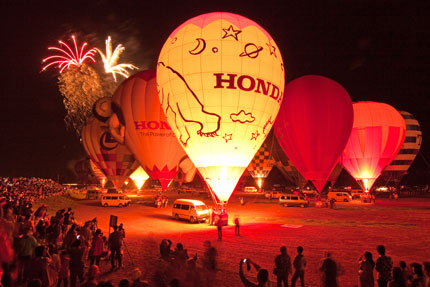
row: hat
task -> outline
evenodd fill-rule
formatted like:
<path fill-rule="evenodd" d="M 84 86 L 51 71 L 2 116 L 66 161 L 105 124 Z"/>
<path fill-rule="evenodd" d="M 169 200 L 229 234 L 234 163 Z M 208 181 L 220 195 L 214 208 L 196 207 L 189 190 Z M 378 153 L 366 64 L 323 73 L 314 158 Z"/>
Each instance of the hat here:
<path fill-rule="evenodd" d="M 138 268 L 136 268 L 132 271 L 131 278 L 134 281 L 139 280 L 142 275 L 142 273 L 140 269 Z"/>
<path fill-rule="evenodd" d="M 98 266 L 96 265 L 91 265 L 89 268 L 88 273 L 88 277 L 95 277 L 100 274 L 100 271 Z"/>

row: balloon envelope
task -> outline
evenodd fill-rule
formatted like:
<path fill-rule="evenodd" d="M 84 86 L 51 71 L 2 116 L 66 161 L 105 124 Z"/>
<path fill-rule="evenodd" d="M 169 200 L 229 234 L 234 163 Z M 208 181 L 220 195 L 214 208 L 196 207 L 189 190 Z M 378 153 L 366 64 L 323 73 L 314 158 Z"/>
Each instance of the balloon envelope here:
<path fill-rule="evenodd" d="M 272 168 L 276 164 L 272 157 L 274 134 L 273 136 L 273 132 L 271 132 L 252 159 L 247 169 L 250 174 L 256 181 L 257 185 L 261 188 L 263 183 L 263 180 L 266 179 Z"/>
<path fill-rule="evenodd" d="M 120 124 L 124 129 L 123 134 L 118 133 L 120 140 L 124 141 L 128 148 L 132 151 L 136 158 L 151 178 L 159 180 L 164 191 L 177 173 L 180 160 L 186 156 L 185 152 L 178 141 L 167 122 L 166 118 L 161 106 L 157 91 L 155 74 L 155 70 L 141 71 L 130 77 L 119 86 L 112 99 L 114 110 L 113 118 L 110 122 L 112 134 L 115 134 L 115 130 L 118 130 Z"/>
<path fill-rule="evenodd" d="M 275 123 L 275 134 L 286 155 L 305 179 L 311 181 L 320 193 L 340 156 L 350 135 L 353 121 L 353 112 L 351 99 L 346 91 L 340 84 L 326 77 L 313 75 L 301 77 L 292 81 L 286 85 L 284 99 L 277 119 Z"/>
<path fill-rule="evenodd" d="M 406 129 L 405 122 L 403 118 L 398 111 L 388 104 L 375 102 L 358 102 L 353 104 L 354 112 L 354 125 L 349 139 L 344 151 L 342 159 L 342 163 L 346 170 L 357 180 L 362 180 L 366 191 L 370 190 L 374 182 L 379 176 L 384 168 L 389 164 L 397 154 L 404 142 Z"/>
<path fill-rule="evenodd" d="M 217 12 L 200 15 L 187 21 L 174 30 L 165 43 L 159 55 L 157 70 L 157 81 L 160 90 L 159 96 L 169 123 L 186 152 L 216 196 L 220 203 L 226 203 L 231 195 L 239 179 L 272 127 L 281 103 L 284 85 L 284 67 L 279 50 L 271 36 L 256 23 L 242 16 L 229 13 Z"/>
<path fill-rule="evenodd" d="M 392 181 L 398 184 L 407 172 L 417 155 L 420 149 L 422 142 L 422 134 L 419 123 L 413 116 L 413 115 L 405 111 L 399 111 L 402 116 L 405 120 L 406 128 L 405 140 L 398 154 L 393 160 L 383 171 L 381 175 L 387 181 Z"/>
<path fill-rule="evenodd" d="M 107 123 L 105 123 L 91 116 L 83 128 L 81 133 L 83 146 L 91 160 L 106 176 L 113 183 L 116 188 L 120 188 L 128 177 L 138 166 L 138 164 L 134 157 L 125 145 L 119 144 L 111 137 Z"/>

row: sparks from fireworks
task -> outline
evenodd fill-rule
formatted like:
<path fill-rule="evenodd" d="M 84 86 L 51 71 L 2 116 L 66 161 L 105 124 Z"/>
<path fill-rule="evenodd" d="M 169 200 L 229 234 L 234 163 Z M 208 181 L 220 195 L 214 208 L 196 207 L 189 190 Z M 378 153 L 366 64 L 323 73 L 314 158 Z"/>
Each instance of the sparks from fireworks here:
<path fill-rule="evenodd" d="M 88 59 L 96 62 L 94 57 L 97 49 L 93 48 L 85 52 L 85 48 L 87 45 L 87 43 L 82 44 L 81 48 L 79 50 L 76 40 L 74 36 L 72 36 L 74 46 L 74 50 L 68 45 L 64 42 L 59 40 L 60 48 L 58 47 L 48 47 L 48 50 L 58 51 L 61 54 L 50 56 L 42 60 L 42 63 L 52 61 L 45 65 L 42 70 L 43 71 L 52 66 L 57 65 L 57 68 L 59 68 L 61 73 L 72 66 L 78 67 L 83 64 L 84 61 Z M 63 45 L 66 48 L 62 48 Z"/>
<path fill-rule="evenodd" d="M 112 73 L 114 79 L 116 82 L 116 74 L 122 75 L 123 77 L 128 78 L 129 76 L 129 71 L 126 69 L 139 69 L 135 65 L 125 63 L 121 64 L 117 64 L 120 56 L 126 48 L 122 44 L 118 44 L 112 54 L 112 43 L 111 38 L 109 35 L 105 42 L 106 44 L 106 55 L 98 49 L 97 50 L 102 58 L 104 64 L 105 72 L 108 73 Z"/>

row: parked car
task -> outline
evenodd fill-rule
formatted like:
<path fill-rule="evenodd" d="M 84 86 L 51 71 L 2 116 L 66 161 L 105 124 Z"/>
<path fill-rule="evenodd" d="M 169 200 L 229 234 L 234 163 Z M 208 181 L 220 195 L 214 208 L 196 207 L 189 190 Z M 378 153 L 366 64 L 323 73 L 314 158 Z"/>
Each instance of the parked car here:
<path fill-rule="evenodd" d="M 250 186 L 248 186 L 244 188 L 244 192 L 252 193 L 257 192 L 258 192 L 258 189 L 256 187 Z"/>
<path fill-rule="evenodd" d="M 172 211 L 172 215 L 176 220 L 183 219 L 189 220 L 192 223 L 201 222 L 205 222 L 210 216 L 209 212 L 209 208 L 202 201 L 190 199 L 176 199 L 173 205 Z"/>
<path fill-rule="evenodd" d="M 280 204 L 286 207 L 289 206 L 309 207 L 309 201 L 303 197 L 298 195 L 292 194 L 281 194 L 279 198 L 279 204 Z"/>
<path fill-rule="evenodd" d="M 103 194 L 101 201 L 101 205 L 106 207 L 111 206 L 116 206 L 120 207 L 124 206 L 128 206 L 131 202 L 130 198 L 126 195 L 120 194 L 105 194 L 104 196 Z"/>
<path fill-rule="evenodd" d="M 333 200 L 338 201 L 348 202 L 352 201 L 352 196 L 347 192 L 335 191 L 331 191 L 327 193 L 327 198 L 330 202 L 331 199 L 335 199 Z"/>
<path fill-rule="evenodd" d="M 87 191 L 86 196 L 87 199 L 99 199 L 102 195 L 103 194 L 102 191 L 94 189 L 91 189 Z"/>

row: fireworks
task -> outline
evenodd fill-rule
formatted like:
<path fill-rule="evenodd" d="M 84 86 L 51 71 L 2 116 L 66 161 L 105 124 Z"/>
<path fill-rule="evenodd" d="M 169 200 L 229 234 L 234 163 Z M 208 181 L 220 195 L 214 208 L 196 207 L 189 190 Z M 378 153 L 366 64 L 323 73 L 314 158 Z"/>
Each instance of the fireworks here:
<path fill-rule="evenodd" d="M 79 50 L 76 40 L 74 36 L 72 36 L 74 46 L 74 50 L 68 45 L 64 41 L 59 41 L 60 46 L 64 46 L 64 48 L 54 47 L 48 47 L 48 50 L 58 51 L 61 54 L 50 56 L 42 60 L 42 63 L 50 62 L 43 67 L 42 72 L 51 66 L 57 65 L 57 68 L 59 68 L 61 73 L 66 69 L 70 68 L 72 66 L 78 67 L 82 65 L 86 59 L 93 60 L 91 61 L 95 62 L 94 56 L 96 52 L 95 47 L 85 52 L 85 47 L 87 46 L 87 42 L 83 44 Z"/>
<path fill-rule="evenodd" d="M 115 49 L 112 54 L 112 43 L 111 38 L 109 35 L 106 41 L 106 56 L 98 48 L 97 50 L 101 56 L 104 64 L 105 72 L 110 74 L 111 72 L 116 82 L 116 74 L 122 75 L 123 77 L 128 78 L 129 74 L 128 69 L 138 69 L 137 67 L 131 64 L 124 63 L 122 64 L 117 64 L 120 56 L 125 49 L 125 47 L 121 44 L 117 45 Z"/>

